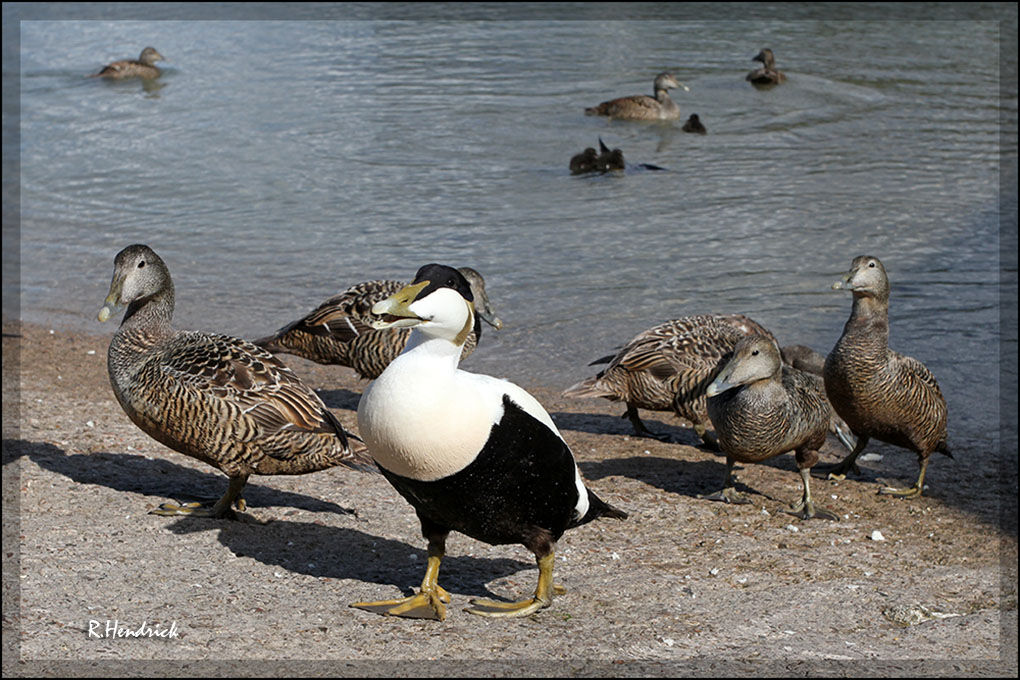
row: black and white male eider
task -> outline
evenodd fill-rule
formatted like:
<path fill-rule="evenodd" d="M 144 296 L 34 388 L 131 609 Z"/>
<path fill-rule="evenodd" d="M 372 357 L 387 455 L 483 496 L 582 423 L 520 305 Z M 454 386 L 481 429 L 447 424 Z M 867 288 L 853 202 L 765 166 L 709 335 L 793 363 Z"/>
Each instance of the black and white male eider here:
<path fill-rule="evenodd" d="M 461 349 L 474 324 L 473 298 L 468 282 L 456 269 L 432 263 L 421 268 L 412 283 L 374 306 L 372 312 L 383 317 L 376 327 L 411 327 L 415 329 L 405 349 L 364 392 L 357 413 L 360 433 L 385 477 L 416 510 L 428 545 L 427 569 L 419 593 L 411 597 L 387 601 L 354 603 L 350 606 L 389 615 L 444 620 L 450 595 L 436 583 L 448 533 L 455 530 L 492 545 L 521 543 L 535 554 L 540 572 L 535 596 L 515 603 L 472 599 L 471 613 L 494 617 L 526 616 L 552 604 L 555 543 L 566 530 L 603 516 L 624 519 L 628 515 L 604 502 L 584 486 L 571 452 L 547 413 L 533 396 L 511 382 L 458 370 Z"/>

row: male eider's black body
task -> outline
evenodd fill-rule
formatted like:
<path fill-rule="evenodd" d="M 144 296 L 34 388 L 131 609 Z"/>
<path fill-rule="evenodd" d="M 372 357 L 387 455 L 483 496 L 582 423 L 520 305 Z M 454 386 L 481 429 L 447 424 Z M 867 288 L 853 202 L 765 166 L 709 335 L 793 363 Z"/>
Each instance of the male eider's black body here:
<path fill-rule="evenodd" d="M 428 566 L 419 594 L 391 601 L 355 603 L 351 606 L 390 615 L 443 620 L 449 595 L 436 583 L 448 533 L 455 530 L 492 545 L 521 543 L 535 554 L 541 572 L 534 597 L 515 603 L 473 600 L 469 612 L 487 616 L 524 616 L 550 605 L 553 593 L 552 568 L 556 541 L 570 528 L 603 516 L 623 519 L 627 515 L 602 501 L 584 486 L 572 454 L 546 412 L 531 395 L 509 382 L 457 369 L 461 346 L 474 317 L 471 293 L 458 271 L 439 265 L 428 265 L 419 270 L 414 282 L 372 309 L 384 319 L 378 326 L 415 327 L 406 349 L 364 393 L 358 411 L 360 432 L 383 474 L 417 512 L 428 547 Z"/>

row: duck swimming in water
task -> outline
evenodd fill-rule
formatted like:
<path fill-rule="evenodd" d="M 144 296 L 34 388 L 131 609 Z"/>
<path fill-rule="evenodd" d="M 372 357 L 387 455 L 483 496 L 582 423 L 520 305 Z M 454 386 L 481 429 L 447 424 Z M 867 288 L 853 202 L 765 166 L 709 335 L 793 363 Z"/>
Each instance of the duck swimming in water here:
<path fill-rule="evenodd" d="M 101 77 L 113 79 L 122 79 L 134 77 L 139 77 L 145 79 L 153 79 L 160 76 L 161 70 L 153 64 L 158 61 L 165 61 L 164 57 L 153 47 L 145 47 L 137 60 L 123 60 L 114 62 L 106 66 L 100 71 L 88 77 Z"/>
<path fill-rule="evenodd" d="M 638 95 L 614 99 L 586 109 L 586 115 L 596 115 L 628 120 L 674 120 L 680 117 L 680 110 L 668 93 L 668 89 L 679 88 L 689 91 L 688 87 L 679 81 L 670 73 L 662 72 L 654 80 L 654 96 Z"/>
<path fill-rule="evenodd" d="M 625 519 L 627 514 L 602 501 L 585 486 L 571 452 L 545 409 L 526 391 L 507 381 L 458 369 L 461 348 L 474 322 L 473 296 L 466 280 L 456 269 L 432 263 L 421 268 L 412 283 L 372 308 L 381 318 L 375 326 L 412 328 L 412 336 L 404 350 L 365 391 L 358 407 L 359 431 L 382 473 L 416 511 L 428 549 L 427 569 L 418 594 L 395 600 L 356 603 L 351 606 L 387 615 L 444 620 L 450 595 L 436 582 L 448 534 L 454 530 L 491 545 L 520 543 L 533 552 L 540 569 L 535 596 L 513 603 L 473 599 L 469 613 L 491 617 L 524 617 L 550 605 L 555 590 L 552 579 L 555 544 L 566 530 L 602 517 Z"/>
<path fill-rule="evenodd" d="M 829 471 L 832 478 L 841 479 L 851 470 L 856 471 L 855 461 L 872 438 L 912 450 L 916 453 L 920 468 L 919 475 L 914 485 L 908 489 L 882 488 L 879 493 L 908 497 L 922 495 L 926 470 L 932 452 L 939 452 L 952 457 L 947 442 L 947 405 L 935 377 L 925 365 L 916 359 L 894 352 L 888 345 L 889 332 L 888 313 L 890 286 L 885 268 L 876 256 L 857 256 L 852 262 L 850 270 L 831 288 L 849 290 L 854 295 L 851 314 L 837 343 L 825 360 L 824 369 L 825 388 L 834 409 L 858 438 L 857 444 L 844 460 Z"/>
<path fill-rule="evenodd" d="M 683 131 L 688 133 L 707 134 L 707 131 L 705 127 L 701 122 L 698 114 L 691 114 L 682 127 Z"/>
<path fill-rule="evenodd" d="M 782 83 L 786 80 L 786 76 L 782 72 L 775 68 L 775 59 L 771 49 L 765 48 L 760 51 L 752 60 L 760 61 L 764 66 L 751 72 L 747 75 L 746 80 L 757 86 L 770 86 Z"/>

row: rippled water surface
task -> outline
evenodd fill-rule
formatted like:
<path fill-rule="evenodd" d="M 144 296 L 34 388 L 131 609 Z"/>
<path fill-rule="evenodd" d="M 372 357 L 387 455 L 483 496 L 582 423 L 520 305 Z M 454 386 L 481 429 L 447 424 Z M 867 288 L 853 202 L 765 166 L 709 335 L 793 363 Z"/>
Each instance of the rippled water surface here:
<path fill-rule="evenodd" d="M 782 341 L 831 349 L 850 311 L 850 297 L 828 289 L 858 253 L 881 256 L 891 276 L 892 345 L 933 368 L 951 405 L 951 440 L 993 445 L 999 417 L 993 405 L 999 378 L 999 114 L 1017 101 L 999 102 L 999 26 L 995 21 L 713 20 L 614 21 L 524 20 L 512 16 L 485 21 L 35 21 L 21 24 L 21 300 L 25 320 L 96 332 L 114 331 L 95 322 L 118 250 L 129 243 L 146 242 L 165 258 L 176 280 L 178 325 L 254 337 L 274 330 L 348 284 L 372 278 L 409 278 L 427 261 L 474 266 L 484 274 L 505 330 L 487 334 L 466 368 L 561 388 L 593 373 L 585 364 L 650 326 L 681 314 L 743 311 L 772 329 Z M 620 95 L 650 93 L 654 74 L 669 69 L 691 89 L 672 92 L 684 113 L 699 113 L 710 134 L 684 134 L 677 125 L 612 121 L 583 115 L 583 108 Z M 567 160 L 600 137 L 635 163 L 655 163 L 669 171 L 572 178 Z M 133 57 L 150 43 L 169 59 L 155 85 L 83 78 L 110 60 Z M 789 82 L 770 90 L 756 90 L 743 79 L 760 47 L 772 47 Z"/>

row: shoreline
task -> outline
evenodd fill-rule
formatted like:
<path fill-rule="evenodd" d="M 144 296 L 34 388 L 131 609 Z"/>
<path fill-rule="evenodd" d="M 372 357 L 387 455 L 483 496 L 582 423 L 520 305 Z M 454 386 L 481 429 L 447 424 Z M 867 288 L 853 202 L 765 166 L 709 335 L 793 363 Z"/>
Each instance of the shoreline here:
<path fill-rule="evenodd" d="M 460 611 L 470 597 L 517 598 L 533 589 L 537 572 L 531 554 L 519 546 L 491 546 L 453 534 L 439 580 L 454 598 L 445 623 L 386 618 L 346 607 L 349 602 L 406 594 L 421 581 L 425 548 L 413 511 L 380 476 L 340 469 L 293 477 L 251 477 L 241 521 L 168 518 L 145 514 L 165 500 L 220 495 L 227 484 L 222 472 L 159 445 L 132 425 L 113 398 L 106 373 L 105 350 L 111 333 L 86 335 L 30 324 L 4 323 L 4 641 L 4 675 L 156 672 L 152 664 L 225 673 L 283 674 L 276 661 L 320 659 L 300 666 L 308 674 L 421 675 L 414 660 L 441 659 L 450 674 L 521 674 L 535 661 L 534 672 L 562 675 L 716 674 L 722 666 L 739 676 L 767 672 L 968 675 L 1016 675 L 1016 533 L 999 525 L 999 469 L 975 463 L 994 453 L 965 450 L 954 461 L 939 456 L 930 467 L 926 495 L 913 501 L 876 495 L 879 474 L 865 464 L 862 477 L 841 482 L 815 481 L 813 491 L 841 515 L 841 522 L 800 521 L 783 513 L 801 486 L 790 454 L 737 469 L 755 504 L 734 506 L 699 499 L 723 478 L 724 458 L 694 446 L 698 437 L 669 414 L 641 412 L 650 427 L 684 443 L 635 438 L 618 402 L 563 399 L 555 389 L 523 385 L 550 411 L 594 492 L 632 515 L 626 522 L 596 522 L 568 532 L 558 545 L 556 575 L 569 591 L 533 617 L 510 621 L 484 621 Z M 357 401 L 366 384 L 352 370 L 282 357 L 349 429 L 355 430 Z M 118 620 L 128 627 L 178 625 L 179 638 L 89 639 L 89 620 Z M 917 475 L 914 455 L 885 445 L 878 448 L 897 481 Z M 842 450 L 828 446 L 823 461 L 837 460 Z"/>

